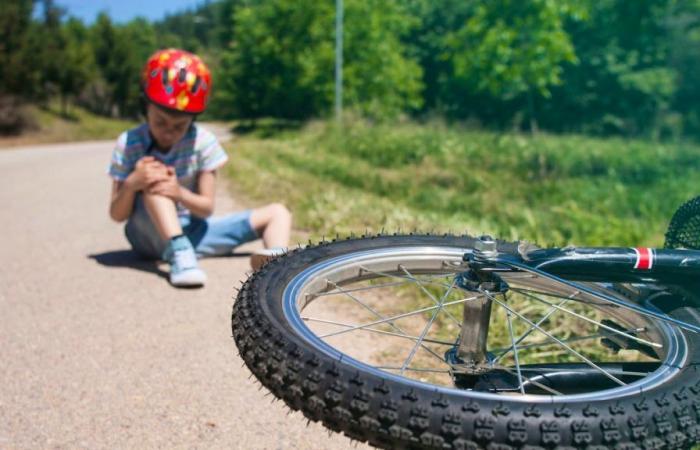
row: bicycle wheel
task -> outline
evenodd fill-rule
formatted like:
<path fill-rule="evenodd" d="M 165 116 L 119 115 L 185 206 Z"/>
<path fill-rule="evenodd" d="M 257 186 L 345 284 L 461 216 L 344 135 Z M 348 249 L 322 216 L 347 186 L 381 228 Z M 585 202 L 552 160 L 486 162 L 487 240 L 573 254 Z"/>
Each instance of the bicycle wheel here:
<path fill-rule="evenodd" d="M 700 439 L 700 381 L 696 367 L 698 356 L 698 337 L 658 319 L 614 305 L 594 294 L 598 292 L 643 302 L 640 286 L 615 286 L 604 283 L 587 283 L 593 294 L 583 294 L 549 277 L 517 272 L 500 274 L 509 287 L 505 292 L 488 295 L 461 290 L 456 277 L 466 269 L 461 257 L 473 249 L 473 237 L 411 235 L 370 237 L 327 243 L 293 252 L 268 264 L 244 283 L 234 306 L 232 321 L 234 339 L 248 368 L 274 395 L 330 429 L 383 448 L 591 448 L 687 448 Z M 464 376 L 452 356 L 458 344 L 464 303 L 490 300 L 492 305 L 485 370 Z M 687 307 L 667 312 L 678 319 L 697 322 L 697 313 Z M 663 291 L 653 291 L 644 306 L 654 309 L 653 301 L 669 302 Z M 517 252 L 516 244 L 499 243 L 499 252 Z"/>

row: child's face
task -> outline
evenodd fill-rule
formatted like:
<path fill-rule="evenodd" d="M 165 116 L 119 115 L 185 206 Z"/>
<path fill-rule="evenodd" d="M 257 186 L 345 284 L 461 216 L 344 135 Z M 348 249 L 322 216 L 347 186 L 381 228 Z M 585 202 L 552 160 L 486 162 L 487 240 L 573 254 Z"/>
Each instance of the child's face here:
<path fill-rule="evenodd" d="M 193 117 L 189 115 L 177 114 L 171 113 L 156 106 L 149 103 L 147 106 L 147 122 L 157 147 L 162 150 L 167 150 L 183 138 L 192 123 Z"/>

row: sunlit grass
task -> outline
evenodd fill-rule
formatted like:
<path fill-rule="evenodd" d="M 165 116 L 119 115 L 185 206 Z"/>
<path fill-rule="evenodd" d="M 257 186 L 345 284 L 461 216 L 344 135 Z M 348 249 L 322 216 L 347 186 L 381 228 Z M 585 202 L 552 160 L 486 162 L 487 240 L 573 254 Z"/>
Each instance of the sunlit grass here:
<path fill-rule="evenodd" d="M 353 121 L 343 131 L 319 121 L 299 131 L 287 131 L 262 138 L 251 135 L 238 138 L 230 148 L 233 162 L 228 171 L 238 190 L 256 201 L 284 201 L 294 212 L 297 226 L 317 236 L 397 229 L 489 233 L 507 240 L 525 239 L 545 245 L 662 245 L 665 228 L 675 208 L 696 193 L 695 181 L 700 174 L 700 147 L 688 144 L 666 144 L 618 139 L 598 139 L 576 136 L 500 134 L 462 129 L 438 124 L 419 125 L 414 123 L 379 125 Z"/>
<path fill-rule="evenodd" d="M 120 133 L 135 126 L 137 122 L 133 121 L 103 117 L 91 113 L 81 108 L 72 106 L 68 109 L 67 114 L 63 114 L 58 104 L 52 103 L 45 108 L 30 107 L 29 112 L 33 117 L 37 127 L 18 136 L 0 138 L 0 147 L 62 142 L 69 142 L 91 140 L 115 140 Z"/>

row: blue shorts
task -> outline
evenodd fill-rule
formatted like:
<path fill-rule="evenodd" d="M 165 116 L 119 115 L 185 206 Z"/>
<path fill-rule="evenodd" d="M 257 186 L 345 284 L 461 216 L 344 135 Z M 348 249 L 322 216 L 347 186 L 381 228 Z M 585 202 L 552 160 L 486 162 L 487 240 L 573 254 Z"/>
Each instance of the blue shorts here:
<path fill-rule="evenodd" d="M 184 234 L 189 238 L 198 256 L 217 256 L 230 254 L 234 248 L 242 244 L 260 238 L 250 224 L 251 209 L 237 213 L 204 219 L 193 216 L 179 218 Z M 125 227 L 125 234 L 134 251 L 146 258 L 153 259 L 160 259 L 166 246 L 167 242 L 160 237 L 144 206 L 140 195 L 137 195 L 132 213 Z"/>

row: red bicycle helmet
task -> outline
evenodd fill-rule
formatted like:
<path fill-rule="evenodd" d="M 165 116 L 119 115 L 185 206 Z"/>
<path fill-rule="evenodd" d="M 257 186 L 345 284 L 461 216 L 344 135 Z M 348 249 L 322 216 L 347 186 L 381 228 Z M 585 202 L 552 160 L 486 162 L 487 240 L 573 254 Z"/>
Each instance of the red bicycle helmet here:
<path fill-rule="evenodd" d="M 212 84 L 210 71 L 198 56 L 186 51 L 178 49 L 166 49 L 155 52 L 148 60 L 142 72 L 142 86 L 144 94 L 151 102 L 168 109 L 194 114 L 202 113 L 206 108 Z"/>

